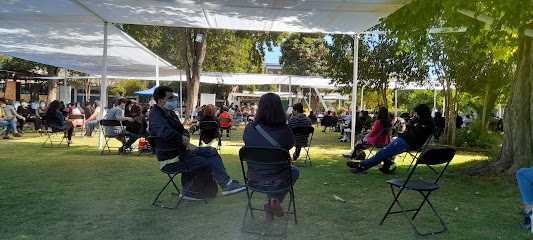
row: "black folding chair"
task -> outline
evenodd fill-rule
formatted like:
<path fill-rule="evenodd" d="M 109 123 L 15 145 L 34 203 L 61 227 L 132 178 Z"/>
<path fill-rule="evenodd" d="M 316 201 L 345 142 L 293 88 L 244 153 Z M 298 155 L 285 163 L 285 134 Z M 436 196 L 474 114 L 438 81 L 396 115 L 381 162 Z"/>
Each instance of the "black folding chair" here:
<path fill-rule="evenodd" d="M 187 193 L 198 193 L 189 191 L 192 186 L 195 185 L 195 178 L 191 176 L 192 182 L 186 189 L 180 189 L 175 182 L 174 179 L 178 174 L 190 174 L 191 172 L 190 168 L 187 165 L 185 160 L 182 167 L 180 171 L 172 171 L 172 172 L 161 170 L 161 172 L 165 173 L 170 178 L 165 185 L 160 191 L 154 200 L 152 205 L 159 206 L 163 208 L 172 209 L 177 209 L 183 199 Z M 147 139 L 151 147 L 154 151 L 175 151 L 180 153 L 177 143 L 151 136 L 147 138 Z M 177 192 L 178 193 L 171 192 L 171 195 L 179 196 L 178 203 L 174 206 L 168 206 L 158 202 L 159 198 L 164 191 L 169 185 L 171 182 Z M 207 199 L 203 198 L 204 201 L 207 205 Z"/>
<path fill-rule="evenodd" d="M 229 139 L 231 140 L 232 135 L 232 131 L 231 131 L 232 129 L 231 118 L 221 118 L 219 119 L 222 126 L 222 123 L 229 123 L 229 125 L 225 127 L 221 126 L 220 127 L 221 135 L 222 135 L 224 130 L 226 130 L 229 134 Z"/>
<path fill-rule="evenodd" d="M 127 135 L 126 133 L 125 138 L 128 142 L 131 137 L 129 134 L 135 133 L 136 134 L 142 135 L 139 139 L 139 140 L 145 138 L 146 136 L 146 132 L 142 123 L 134 122 L 125 121 L 121 122 L 122 126 L 125 128 Z M 144 152 L 151 152 L 150 149 L 150 145 L 148 144 L 147 143 L 146 147 L 139 148 L 139 152 L 138 156 L 139 156 Z M 141 134 L 144 133 L 144 135 Z M 130 150 L 133 151 L 133 149 Z"/>
<path fill-rule="evenodd" d="M 306 164 L 308 159 L 311 167 L 312 166 L 312 162 L 310 157 L 309 156 L 309 152 L 312 141 L 312 140 L 314 133 L 314 128 L 310 126 L 299 126 L 301 127 L 296 127 L 292 129 L 293 134 L 295 138 L 295 140 L 299 136 L 304 137 L 305 135 L 306 140 L 306 144 L 301 147 L 306 151 L 306 157 L 304 163 L 305 164 Z"/>
<path fill-rule="evenodd" d="M 334 125 L 335 119 L 335 118 L 331 116 L 327 115 L 323 117 L 321 121 L 321 125 L 327 128 L 325 128 L 326 132 L 329 127 L 329 129 Z"/>
<path fill-rule="evenodd" d="M 218 145 L 217 149 L 220 150 L 221 144 L 221 138 L 219 132 L 219 123 L 215 121 L 201 121 L 199 125 L 200 130 L 199 145 L 201 147 L 203 143 L 208 144 L 209 144 L 216 139 L 218 140 Z"/>
<path fill-rule="evenodd" d="M 81 119 L 85 120 L 85 117 L 86 116 L 79 114 L 81 115 L 77 115 L 71 114 L 68 116 L 69 120 L 76 120 Z M 83 131 L 85 127 L 85 125 L 84 127 L 85 122 L 84 120 L 84 124 L 81 126 L 76 126 L 74 130 L 76 130 L 76 128 L 79 128 L 80 130 L 80 137 L 83 137 Z"/>
<path fill-rule="evenodd" d="M 68 138 L 67 132 L 63 129 L 57 128 L 52 126 L 53 123 L 61 123 L 61 120 L 55 116 L 48 116 L 44 115 L 46 116 L 42 116 L 42 123 L 45 127 L 46 131 L 43 131 L 46 133 L 47 137 L 45 141 L 42 146 L 42 148 L 47 148 L 45 143 L 49 142 L 50 143 L 50 147 L 54 147 L 52 139 L 52 136 L 58 133 L 63 133 L 63 137 L 61 139 L 57 148 L 59 148 L 64 140 L 64 139 Z"/>
<path fill-rule="evenodd" d="M 245 146 L 240 149 L 239 153 L 244 180 L 246 187 L 248 201 L 242 226 L 242 232 L 257 234 L 263 236 L 286 236 L 286 233 L 290 214 L 294 214 L 294 221 L 297 225 L 297 220 L 293 184 L 293 180 L 291 172 L 291 158 L 290 154 L 286 149 L 270 147 L 251 147 Z M 248 209 L 252 218 L 254 218 L 253 211 L 268 211 L 263 208 L 257 208 L 252 206 L 252 198 L 254 192 L 265 193 L 277 193 L 289 190 L 290 199 L 287 210 L 282 212 L 285 214 L 285 226 L 283 232 L 279 234 L 274 234 L 247 230 L 245 226 L 247 216 L 248 214 Z M 286 168 L 289 173 L 288 179 L 290 184 L 287 186 L 274 191 L 267 191 L 255 188 L 255 185 L 249 183 L 255 179 L 249 179 L 246 170 L 245 172 L 244 162 L 246 162 L 248 167 L 252 166 L 256 169 L 264 168 L 267 169 L 281 169 Z M 291 206 L 293 210 L 291 212 Z"/>
<path fill-rule="evenodd" d="M 108 153 L 111 153 L 110 148 L 108 143 L 110 139 L 115 138 L 119 138 L 123 139 L 124 143 L 126 140 L 126 136 L 124 132 L 124 128 L 120 121 L 116 120 L 109 120 L 103 119 L 99 121 L 100 127 L 102 130 L 104 134 L 105 144 L 102 149 L 101 154 L 102 155 L 104 155 L 105 148 L 107 147 Z M 119 135 L 108 135 L 105 130 L 105 127 L 119 127 L 122 129 Z M 118 154 L 122 153 L 120 152 L 120 150 Z"/>
<path fill-rule="evenodd" d="M 440 188 L 438 182 L 456 153 L 454 148 L 446 148 L 444 149 L 431 149 L 423 152 L 420 156 L 406 179 L 395 179 L 387 181 L 391 189 L 394 200 L 380 223 L 381 226 L 389 214 L 403 213 L 404 215 L 412 226 L 416 234 L 420 236 L 430 235 L 440 233 L 447 231 L 446 225 L 428 198 L 432 192 Z M 417 229 L 413 222 L 426 201 L 440 221 L 443 228 L 444 229 L 439 231 L 421 234 Z M 429 182 L 411 179 L 419 164 L 430 166 L 440 165 L 438 164 L 446 164 L 434 182 Z M 411 190 L 419 192 L 424 199 L 417 209 L 407 209 L 402 205 L 398 199 L 404 190 Z M 401 211 L 391 211 L 395 203 L 400 207 Z M 416 213 L 411 217 L 408 216 L 408 212 L 414 212 Z M 398 194 L 394 192 L 395 187 L 399 189 Z"/>

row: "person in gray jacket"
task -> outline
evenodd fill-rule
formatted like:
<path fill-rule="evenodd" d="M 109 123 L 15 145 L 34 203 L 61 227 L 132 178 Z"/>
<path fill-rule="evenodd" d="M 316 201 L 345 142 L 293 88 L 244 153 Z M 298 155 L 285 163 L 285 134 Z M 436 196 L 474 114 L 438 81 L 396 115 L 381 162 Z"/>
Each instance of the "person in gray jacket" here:
<path fill-rule="evenodd" d="M 7 105 L 8 101 L 4 98 L 0 98 L 0 126 L 6 126 L 7 128 L 4 134 L 3 138 L 6 139 L 10 139 L 9 134 L 11 132 L 13 132 L 13 136 L 16 137 L 21 137 L 22 135 L 23 134 L 19 133 L 16 127 L 16 122 L 17 124 L 16 118 L 13 114 L 12 109 L 14 110 L 14 107 L 11 105 Z M 9 116 L 7 113 L 9 110 Z M 16 114 L 16 110 L 14 113 Z"/>

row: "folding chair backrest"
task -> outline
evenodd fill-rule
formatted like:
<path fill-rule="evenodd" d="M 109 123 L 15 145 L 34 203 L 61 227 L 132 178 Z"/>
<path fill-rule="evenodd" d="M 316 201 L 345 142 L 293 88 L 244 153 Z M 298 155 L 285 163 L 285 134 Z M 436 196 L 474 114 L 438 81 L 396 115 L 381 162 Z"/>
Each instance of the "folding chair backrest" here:
<path fill-rule="evenodd" d="M 180 151 L 178 147 L 178 145 L 175 141 L 171 141 L 164 139 L 159 138 L 154 136 L 149 136 L 147 139 L 152 149 L 156 150 L 165 151 Z"/>
<path fill-rule="evenodd" d="M 383 128 L 381 132 L 381 136 L 387 136 L 391 137 L 395 135 L 396 133 L 396 129 L 394 128 Z"/>
<path fill-rule="evenodd" d="M 230 123 L 231 121 L 231 119 L 229 118 L 221 118 L 219 119 L 222 124 L 222 122 L 226 123 Z"/>
<path fill-rule="evenodd" d="M 68 118 L 72 120 L 77 119 L 84 119 L 84 115 L 75 115 L 71 114 L 67 117 L 70 117 Z"/>
<path fill-rule="evenodd" d="M 455 154 L 455 149 L 451 148 L 445 148 L 441 149 L 435 149 L 425 150 L 420 156 L 417 162 L 417 164 L 433 165 L 437 165 L 445 163 L 449 163 L 453 158 Z"/>
<path fill-rule="evenodd" d="M 291 158 L 290 154 L 287 150 L 282 148 L 268 147 L 255 147 L 245 146 L 240 149 L 239 154 L 241 161 L 246 162 L 250 165 L 251 164 L 256 165 L 273 165 L 286 166 L 290 165 Z"/>
<path fill-rule="evenodd" d="M 292 129 L 292 131 L 294 135 L 308 135 L 314 133 L 314 128 L 310 126 L 300 126 Z"/>
<path fill-rule="evenodd" d="M 200 133 L 200 138 L 203 142 L 207 144 L 208 143 L 219 136 L 219 123 L 215 121 L 203 121 L 199 123 Z"/>
<path fill-rule="evenodd" d="M 44 115 L 41 117 L 42 123 L 46 128 L 51 127 L 53 129 L 55 128 L 50 125 L 53 123 L 61 123 L 60 119 L 56 116 Z"/>
<path fill-rule="evenodd" d="M 105 126 L 122 126 L 121 122 L 117 120 L 109 120 L 103 119 L 99 121 L 100 125 Z"/>

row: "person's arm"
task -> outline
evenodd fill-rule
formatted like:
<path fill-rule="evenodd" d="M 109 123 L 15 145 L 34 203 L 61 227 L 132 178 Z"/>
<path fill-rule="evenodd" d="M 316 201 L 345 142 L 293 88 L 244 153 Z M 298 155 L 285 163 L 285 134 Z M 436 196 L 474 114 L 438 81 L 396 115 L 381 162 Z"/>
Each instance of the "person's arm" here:
<path fill-rule="evenodd" d="M 89 121 L 96 120 L 98 116 L 98 112 L 95 111 L 86 121 Z"/>
<path fill-rule="evenodd" d="M 56 116 L 59 120 L 61 124 L 61 125 L 65 125 L 66 121 L 64 116 L 60 111 L 56 111 Z"/>
<path fill-rule="evenodd" d="M 119 111 L 121 112 L 117 112 L 115 113 L 119 113 L 115 116 L 116 120 L 121 121 L 125 121 L 134 122 L 134 119 L 131 117 L 125 117 L 124 115 L 124 111 L 122 110 Z"/>
<path fill-rule="evenodd" d="M 10 106 L 8 110 L 11 112 L 12 116 L 13 116 L 19 119 L 24 119 L 25 121 L 25 118 L 16 112 L 15 108 L 12 106 Z"/>

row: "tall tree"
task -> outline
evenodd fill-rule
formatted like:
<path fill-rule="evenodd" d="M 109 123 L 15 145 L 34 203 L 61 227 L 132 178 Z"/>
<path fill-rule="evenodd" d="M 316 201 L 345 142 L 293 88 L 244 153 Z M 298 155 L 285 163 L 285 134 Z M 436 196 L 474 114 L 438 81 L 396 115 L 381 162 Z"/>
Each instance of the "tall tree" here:
<path fill-rule="evenodd" d="M 307 76 L 323 76 L 326 65 L 326 58 L 329 51 L 324 39 L 324 34 L 314 33 L 292 33 L 281 45 L 281 55 L 279 62 L 283 65 L 282 70 L 282 74 L 287 74 Z"/>
<path fill-rule="evenodd" d="M 506 106 L 504 120 L 504 137 L 501 155 L 489 161 L 477 164 L 464 171 L 471 174 L 490 173 L 501 173 L 514 174 L 518 168 L 533 162 L 533 147 L 531 143 L 533 139 L 533 80 L 533 38 L 531 32 L 533 28 L 533 10 L 530 0 L 517 0 L 513 1 L 497 0 L 464 1 L 448 0 L 416 0 L 383 20 L 384 24 L 393 34 L 404 42 L 410 44 L 412 49 L 416 51 L 428 48 L 428 40 L 427 29 L 434 27 L 467 27 L 470 34 L 484 34 L 493 46 L 501 46 L 510 41 L 514 42 L 517 49 L 517 61 L 516 74 L 510 81 L 510 93 L 509 100 Z M 469 17 L 477 17 L 481 15 L 487 16 L 493 19 L 492 24 L 486 24 Z M 530 33 L 526 35 L 526 29 L 530 29 Z M 473 11 L 473 15 L 466 11 Z"/>

